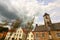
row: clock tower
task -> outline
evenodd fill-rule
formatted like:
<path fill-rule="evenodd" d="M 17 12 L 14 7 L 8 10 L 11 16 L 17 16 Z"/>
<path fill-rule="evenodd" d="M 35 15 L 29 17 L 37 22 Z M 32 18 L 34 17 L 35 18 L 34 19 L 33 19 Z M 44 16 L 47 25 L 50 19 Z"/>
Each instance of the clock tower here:
<path fill-rule="evenodd" d="M 46 13 L 43 15 L 44 19 L 45 26 L 49 28 L 50 30 L 49 26 L 50 28 L 52 23 L 51 22 L 50 15 Z"/>

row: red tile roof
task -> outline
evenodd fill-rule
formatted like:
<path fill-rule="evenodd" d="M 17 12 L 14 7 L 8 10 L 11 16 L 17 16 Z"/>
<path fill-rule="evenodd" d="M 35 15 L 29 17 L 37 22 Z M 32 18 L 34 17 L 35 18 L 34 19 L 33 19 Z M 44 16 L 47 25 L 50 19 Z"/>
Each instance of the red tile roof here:
<path fill-rule="evenodd" d="M 27 30 L 24 28 L 22 28 L 23 32 L 27 34 Z"/>

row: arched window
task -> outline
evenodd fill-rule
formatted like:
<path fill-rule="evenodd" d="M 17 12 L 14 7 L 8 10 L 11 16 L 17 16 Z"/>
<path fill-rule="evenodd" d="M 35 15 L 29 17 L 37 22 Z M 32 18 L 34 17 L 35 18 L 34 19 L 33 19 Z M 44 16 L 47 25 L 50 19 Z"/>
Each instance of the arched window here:
<path fill-rule="evenodd" d="M 19 38 L 19 40 L 23 40 L 21 39 Z"/>
<path fill-rule="evenodd" d="M 14 40 L 14 38 L 11 39 Z"/>

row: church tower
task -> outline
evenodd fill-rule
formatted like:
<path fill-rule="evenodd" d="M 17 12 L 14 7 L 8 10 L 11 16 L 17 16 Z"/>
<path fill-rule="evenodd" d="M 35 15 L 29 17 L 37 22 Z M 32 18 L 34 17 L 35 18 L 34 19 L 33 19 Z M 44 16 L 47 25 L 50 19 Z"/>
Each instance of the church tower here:
<path fill-rule="evenodd" d="M 42 16 L 44 17 L 44 22 L 46 27 L 51 27 L 52 22 L 51 24 L 51 22 L 50 15 L 46 13 Z"/>

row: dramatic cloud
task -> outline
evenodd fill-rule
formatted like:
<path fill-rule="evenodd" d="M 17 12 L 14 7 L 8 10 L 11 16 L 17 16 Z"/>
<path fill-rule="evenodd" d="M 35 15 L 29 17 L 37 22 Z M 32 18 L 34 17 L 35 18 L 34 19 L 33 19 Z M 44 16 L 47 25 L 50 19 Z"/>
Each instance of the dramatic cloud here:
<path fill-rule="evenodd" d="M 60 17 L 59 12 L 60 13 L 60 11 L 58 12 L 58 9 L 56 8 L 60 8 L 60 0 L 0 0 L 0 15 L 4 17 L 4 18 L 11 19 L 20 18 L 25 19 L 22 21 L 26 22 L 24 21 L 30 20 L 34 17 L 32 16 L 35 16 L 35 22 L 33 23 L 37 24 L 35 23 L 42 24 L 43 24 L 43 14 L 46 12 L 50 14 L 52 19 L 52 21 L 57 20 L 56 18 L 59 15 L 59 17 Z M 58 15 L 56 17 L 56 15 L 57 12 L 59 14 L 57 14 Z M 55 10 L 57 11 L 52 11 Z M 55 17 L 52 16 L 55 16 Z M 60 20 L 59 18 L 58 19 Z"/>
<path fill-rule="evenodd" d="M 38 16 L 41 12 L 42 14 L 42 11 L 39 5 L 36 0 L 25 0 L 27 1 L 23 0 L 8 0 L 10 1 L 6 0 L 4 1 L 2 0 L 0 1 L 1 3 L 1 7 L 2 7 L 0 12 L 1 12 L 0 14 L 5 17 L 11 19 L 12 19 L 18 16 L 19 17 L 25 18 L 24 19 L 24 21 L 30 20 L 33 16 Z M 38 10 L 39 10 L 39 11 L 38 12 Z M 2 12 L 2 11 L 3 11 L 4 12 Z M 29 18 L 30 18 L 30 19 L 29 20 Z"/>
<path fill-rule="evenodd" d="M 6 18 L 11 19 L 18 18 L 16 14 L 15 13 L 17 12 L 13 11 L 10 11 L 6 5 L 5 3 L 5 5 L 1 3 L 0 6 L 0 15 Z"/>

